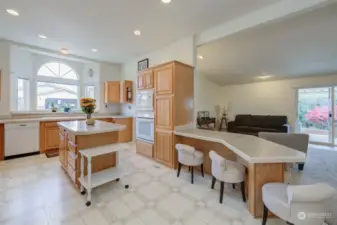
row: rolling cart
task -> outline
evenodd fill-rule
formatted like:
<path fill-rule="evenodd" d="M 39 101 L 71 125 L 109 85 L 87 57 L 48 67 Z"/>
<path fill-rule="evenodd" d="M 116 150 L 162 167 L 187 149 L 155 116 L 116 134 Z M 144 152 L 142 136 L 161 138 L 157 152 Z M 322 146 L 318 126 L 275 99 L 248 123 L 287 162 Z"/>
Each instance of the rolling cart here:
<path fill-rule="evenodd" d="M 119 164 L 119 152 L 127 149 L 126 145 L 117 143 L 115 144 L 105 145 L 87 149 L 79 151 L 81 159 L 80 170 L 81 168 L 81 175 L 79 179 L 80 185 L 81 183 L 80 190 L 83 196 L 87 191 L 87 200 L 86 205 L 89 206 L 91 205 L 91 192 L 93 188 L 100 186 L 114 180 L 119 181 L 120 178 L 128 174 L 129 172 L 127 167 Z M 92 165 L 91 167 L 92 158 L 102 155 L 116 152 L 116 163 L 115 167 L 109 168 L 92 174 Z M 84 157 L 88 158 L 87 159 L 87 169 L 88 173 L 87 176 L 84 176 Z M 125 185 L 125 189 L 129 189 L 129 185 Z"/>

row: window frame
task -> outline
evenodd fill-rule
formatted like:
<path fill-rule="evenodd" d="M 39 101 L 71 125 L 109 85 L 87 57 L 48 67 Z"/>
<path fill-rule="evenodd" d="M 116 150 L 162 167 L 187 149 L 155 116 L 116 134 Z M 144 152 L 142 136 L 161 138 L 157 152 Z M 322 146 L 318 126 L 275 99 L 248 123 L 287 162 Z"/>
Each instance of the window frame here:
<path fill-rule="evenodd" d="M 94 97 L 98 102 L 100 91 L 100 86 L 94 82 L 89 82 L 83 83 L 83 79 L 79 72 L 73 66 L 69 65 L 69 63 L 58 60 L 49 60 L 37 66 L 32 75 L 32 77 L 22 77 L 15 75 L 11 78 L 15 82 L 15 86 L 13 96 L 11 101 L 13 106 L 11 107 L 14 113 L 37 112 L 37 113 L 41 112 L 48 113 L 50 110 L 45 110 L 37 109 L 37 87 L 38 82 L 42 82 L 59 84 L 70 85 L 76 85 L 78 88 L 77 94 L 78 108 L 73 110 L 72 112 L 82 112 L 79 102 L 81 97 L 85 97 L 85 86 L 94 86 Z M 71 68 L 76 75 L 78 80 L 57 77 L 38 75 L 40 69 L 49 63 L 55 63 L 64 64 Z M 23 111 L 18 109 L 18 79 L 23 79 L 28 80 L 29 84 L 28 91 L 28 106 L 24 107 L 28 110 Z M 99 110 L 99 103 L 96 108 L 96 112 L 100 111 Z M 64 112 L 58 111 L 59 114 Z"/>

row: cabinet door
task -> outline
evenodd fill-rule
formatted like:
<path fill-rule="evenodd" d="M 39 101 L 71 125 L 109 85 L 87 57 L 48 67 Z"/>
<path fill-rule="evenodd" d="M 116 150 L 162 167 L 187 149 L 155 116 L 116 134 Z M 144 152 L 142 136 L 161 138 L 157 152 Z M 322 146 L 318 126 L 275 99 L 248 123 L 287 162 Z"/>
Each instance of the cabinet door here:
<path fill-rule="evenodd" d="M 143 84 L 144 80 L 144 75 L 143 74 L 139 74 L 137 77 L 137 89 L 143 89 L 144 87 L 144 82 Z"/>
<path fill-rule="evenodd" d="M 105 82 L 105 103 L 120 103 L 120 82 Z"/>
<path fill-rule="evenodd" d="M 153 70 L 149 71 L 145 73 L 144 73 L 143 77 L 144 75 L 145 85 L 144 84 L 145 88 L 150 89 L 154 87 L 153 76 L 153 72 L 151 71 Z"/>
<path fill-rule="evenodd" d="M 119 124 L 126 125 L 126 129 L 121 131 L 119 131 L 118 140 L 118 142 L 131 142 L 132 140 L 132 126 L 133 126 L 132 122 L 132 118 L 116 118 L 114 121 L 114 123 Z"/>
<path fill-rule="evenodd" d="M 154 156 L 156 160 L 170 167 L 173 167 L 173 136 L 172 132 L 158 131 L 157 129 L 156 133 L 155 144 L 155 149 Z"/>
<path fill-rule="evenodd" d="M 57 127 L 46 127 L 45 130 L 45 148 L 48 149 L 53 149 L 58 148 L 60 143 L 59 132 L 59 128 Z"/>
<path fill-rule="evenodd" d="M 173 96 L 171 95 L 158 95 L 156 98 L 155 108 L 155 112 L 156 128 L 172 130 L 173 128 Z"/>
<path fill-rule="evenodd" d="M 157 68 L 155 71 L 156 92 L 158 94 L 169 94 L 173 93 L 173 66 L 171 65 L 165 65 L 165 66 Z"/>

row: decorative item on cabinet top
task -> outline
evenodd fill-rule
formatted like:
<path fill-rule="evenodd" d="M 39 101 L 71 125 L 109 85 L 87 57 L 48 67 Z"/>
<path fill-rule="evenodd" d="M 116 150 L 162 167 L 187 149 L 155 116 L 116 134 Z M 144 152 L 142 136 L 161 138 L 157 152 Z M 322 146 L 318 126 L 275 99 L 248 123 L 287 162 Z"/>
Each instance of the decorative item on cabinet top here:
<path fill-rule="evenodd" d="M 147 58 L 148 59 L 144 59 L 140 61 L 137 63 L 138 69 L 138 71 L 142 71 L 149 68 L 149 59 Z"/>
<path fill-rule="evenodd" d="M 133 102 L 133 81 L 127 80 L 123 80 L 125 81 L 108 81 L 104 83 L 104 103 L 128 103 L 132 104 Z"/>

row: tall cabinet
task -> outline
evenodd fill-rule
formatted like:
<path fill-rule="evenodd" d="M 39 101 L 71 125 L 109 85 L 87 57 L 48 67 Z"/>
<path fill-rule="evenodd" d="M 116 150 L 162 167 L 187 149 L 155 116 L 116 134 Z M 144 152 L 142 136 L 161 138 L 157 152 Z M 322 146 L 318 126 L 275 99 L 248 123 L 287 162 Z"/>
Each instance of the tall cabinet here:
<path fill-rule="evenodd" d="M 176 126 L 185 125 L 193 122 L 193 112 L 194 74 L 194 68 L 188 65 L 175 61 L 160 65 L 153 68 L 155 93 L 155 134 L 154 157 L 157 161 L 161 162 L 169 167 L 174 168 L 176 164 L 176 153 L 174 145 L 174 136 L 173 132 Z"/>

